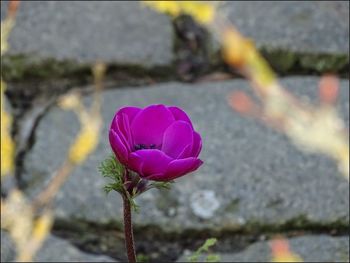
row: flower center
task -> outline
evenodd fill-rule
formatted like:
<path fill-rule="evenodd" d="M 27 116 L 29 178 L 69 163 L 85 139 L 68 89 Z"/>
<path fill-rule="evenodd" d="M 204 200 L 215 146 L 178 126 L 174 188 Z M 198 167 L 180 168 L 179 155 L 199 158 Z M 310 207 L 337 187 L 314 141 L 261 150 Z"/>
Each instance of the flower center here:
<path fill-rule="evenodd" d="M 155 149 L 157 148 L 155 144 L 146 145 L 144 144 L 136 144 L 134 147 L 134 149 L 135 151 L 145 149 Z"/>

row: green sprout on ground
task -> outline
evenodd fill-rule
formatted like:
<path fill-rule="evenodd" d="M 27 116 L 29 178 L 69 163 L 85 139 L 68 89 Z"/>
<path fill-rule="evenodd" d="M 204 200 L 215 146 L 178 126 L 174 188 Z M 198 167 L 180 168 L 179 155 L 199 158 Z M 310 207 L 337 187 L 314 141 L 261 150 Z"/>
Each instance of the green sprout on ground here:
<path fill-rule="evenodd" d="M 216 254 L 213 254 L 209 253 L 210 247 L 214 246 L 216 244 L 217 240 L 216 238 L 210 238 L 206 240 L 203 245 L 196 250 L 192 255 L 188 257 L 188 260 L 191 262 L 198 262 L 199 258 L 202 254 L 206 254 L 206 258 L 205 258 L 204 262 L 219 262 L 220 260 L 220 256 Z"/>

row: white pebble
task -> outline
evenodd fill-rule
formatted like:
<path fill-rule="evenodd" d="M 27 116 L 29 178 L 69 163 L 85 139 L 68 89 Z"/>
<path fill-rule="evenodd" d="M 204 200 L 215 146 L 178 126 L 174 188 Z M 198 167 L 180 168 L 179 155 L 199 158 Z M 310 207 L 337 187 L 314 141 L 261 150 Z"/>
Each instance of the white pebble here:
<path fill-rule="evenodd" d="M 219 200 L 218 200 L 214 191 L 210 190 L 202 190 L 196 192 L 191 195 L 190 201 L 190 205 L 192 209 L 194 214 L 199 217 L 204 219 L 208 219 L 214 216 L 215 211 L 219 208 L 220 204 Z"/>

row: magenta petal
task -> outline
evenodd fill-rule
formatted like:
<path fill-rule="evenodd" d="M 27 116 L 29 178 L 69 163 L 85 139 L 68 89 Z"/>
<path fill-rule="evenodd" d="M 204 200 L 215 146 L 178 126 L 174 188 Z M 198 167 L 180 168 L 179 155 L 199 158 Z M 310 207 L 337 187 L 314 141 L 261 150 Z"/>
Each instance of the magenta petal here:
<path fill-rule="evenodd" d="M 190 144 L 192 145 L 193 143 L 193 130 L 189 123 L 184 121 L 176 121 L 170 125 L 166 130 L 164 134 L 162 146 L 162 151 L 163 151 L 168 155 L 176 159 L 184 150 L 186 146 Z"/>
<path fill-rule="evenodd" d="M 115 130 L 117 129 L 118 123 L 117 118 L 118 120 L 118 115 L 115 114 L 110 126 L 110 129 Z"/>
<path fill-rule="evenodd" d="M 109 134 L 109 138 L 110 144 L 119 161 L 124 164 L 127 162 L 128 158 L 128 152 L 126 147 L 118 135 L 114 130 L 110 129 Z"/>
<path fill-rule="evenodd" d="M 142 172 L 143 162 L 144 162 L 142 158 L 134 152 L 129 155 L 128 164 L 128 168 L 137 173 L 141 176 L 143 176 Z"/>
<path fill-rule="evenodd" d="M 159 174 L 154 174 L 150 176 L 149 175 L 146 179 L 148 180 L 159 181 L 168 181 L 163 179 L 165 178 L 164 173 L 157 173 Z"/>
<path fill-rule="evenodd" d="M 179 108 L 175 106 L 171 106 L 167 108 L 172 112 L 172 113 L 174 116 L 175 120 L 180 120 L 188 122 L 191 126 L 193 129 L 192 123 L 190 119 L 186 113 L 182 110 Z"/>
<path fill-rule="evenodd" d="M 168 166 L 168 165 L 173 159 L 168 156 L 163 152 L 159 150 L 155 149 L 144 149 L 131 153 L 129 160 L 130 158 L 130 163 L 135 164 L 142 163 L 142 171 L 137 170 L 136 172 L 139 172 L 142 177 L 145 177 L 150 176 L 156 174 L 160 174 L 165 172 Z M 132 169 L 132 167 L 129 168 Z"/>
<path fill-rule="evenodd" d="M 131 124 L 134 118 L 142 109 L 141 109 L 137 107 L 133 107 L 129 106 L 127 107 L 121 108 L 117 113 L 116 115 L 120 115 L 125 114 L 127 115 L 130 123 Z"/>
<path fill-rule="evenodd" d="M 117 115 L 121 117 L 118 123 L 120 128 L 128 142 L 131 147 L 135 146 L 134 145 L 133 138 L 131 133 L 131 129 L 130 127 L 133 120 L 138 113 L 141 112 L 141 109 L 136 107 L 124 107 L 118 111 Z"/>
<path fill-rule="evenodd" d="M 133 145 L 129 143 L 124 134 L 120 128 L 120 124 L 119 126 L 121 116 L 117 116 L 117 115 L 113 118 L 111 126 L 111 130 L 113 130 L 119 137 L 122 142 L 129 152 L 131 151 L 131 145 Z"/>
<path fill-rule="evenodd" d="M 189 157 L 193 157 L 192 154 L 193 144 L 188 144 L 184 149 L 178 156 L 176 159 L 183 159 Z"/>
<path fill-rule="evenodd" d="M 164 181 L 171 180 L 172 180 L 179 177 L 191 172 L 199 168 L 199 167 L 203 162 L 199 159 L 192 157 L 189 158 L 174 160 L 170 163 L 164 177 Z"/>
<path fill-rule="evenodd" d="M 135 145 L 136 144 L 142 144 L 149 145 L 154 144 L 157 146 L 161 145 L 163 137 L 164 132 L 175 120 L 173 114 L 163 105 L 151 105 L 138 113 L 133 120 L 131 124 L 131 129 Z"/>
<path fill-rule="evenodd" d="M 201 150 L 202 146 L 202 140 L 200 134 L 194 131 L 193 134 L 193 143 L 192 152 L 190 156 L 194 157 L 198 157 L 199 154 Z"/>
<path fill-rule="evenodd" d="M 128 118 L 130 125 L 132 121 L 137 114 L 138 113 L 142 110 L 141 109 L 136 107 L 124 107 L 117 111 L 113 120 L 111 124 L 111 128 L 115 130 L 115 126 L 117 123 L 115 121 L 118 116 L 120 116 L 119 118 L 124 114 L 125 114 L 129 117 Z"/>
<path fill-rule="evenodd" d="M 122 113 L 120 117 L 122 118 L 118 118 L 118 125 L 123 134 L 127 141 L 131 148 L 134 145 L 132 136 L 130 126 L 130 121 L 128 115 L 127 115 L 124 113 Z"/>
<path fill-rule="evenodd" d="M 128 150 L 130 151 L 130 147 L 133 146 L 133 142 L 131 133 L 130 128 L 130 124 L 131 122 L 134 118 L 141 110 L 140 108 L 134 107 L 125 107 L 121 109 L 115 114 L 115 116 L 113 120 L 112 119 L 111 127 L 121 138 L 122 140 L 127 142 L 128 146 Z"/>

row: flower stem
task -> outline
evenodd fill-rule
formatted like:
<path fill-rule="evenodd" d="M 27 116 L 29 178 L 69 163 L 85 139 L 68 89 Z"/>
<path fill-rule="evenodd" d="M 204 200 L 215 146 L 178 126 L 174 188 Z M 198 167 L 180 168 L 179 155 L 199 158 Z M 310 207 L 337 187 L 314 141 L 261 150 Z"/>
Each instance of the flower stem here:
<path fill-rule="evenodd" d="M 125 244 L 127 252 L 128 261 L 131 263 L 135 263 L 136 262 L 136 258 L 134 245 L 133 234 L 132 224 L 131 211 L 131 207 L 130 202 L 127 196 L 123 195 L 124 215 L 124 224 Z"/>

